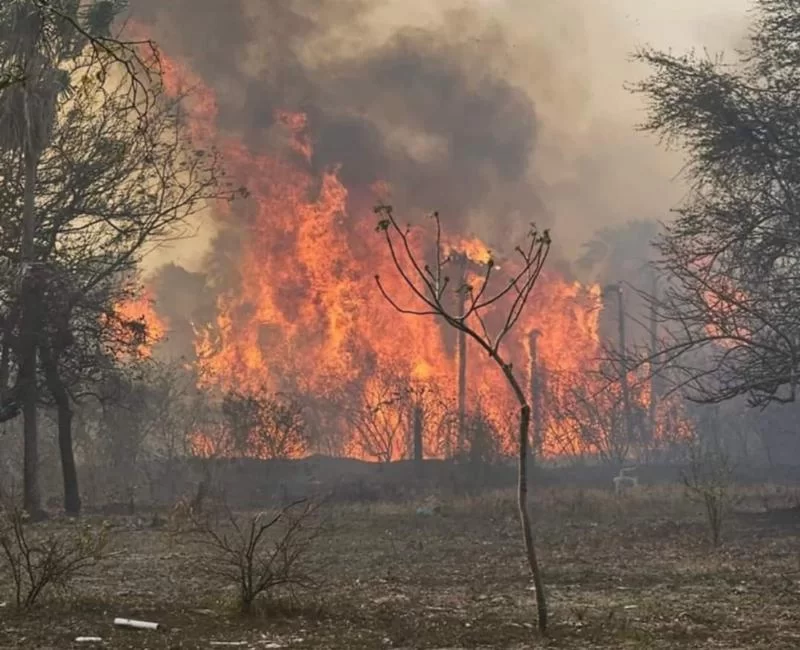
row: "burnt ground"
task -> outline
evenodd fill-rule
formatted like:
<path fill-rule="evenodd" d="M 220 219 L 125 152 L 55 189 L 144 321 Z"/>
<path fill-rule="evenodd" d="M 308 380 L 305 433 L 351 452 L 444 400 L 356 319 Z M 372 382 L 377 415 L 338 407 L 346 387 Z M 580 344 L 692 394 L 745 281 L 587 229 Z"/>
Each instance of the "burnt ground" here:
<path fill-rule="evenodd" d="M 535 507 L 536 532 L 551 605 L 551 637 L 544 641 L 534 634 L 533 594 L 523 556 L 513 496 L 510 492 L 444 501 L 438 514 L 417 514 L 418 503 L 326 506 L 326 525 L 308 560 L 325 585 L 293 602 L 282 596 L 263 604 L 256 615 L 245 618 L 231 612 L 234 593 L 200 571 L 196 549 L 166 528 L 151 528 L 148 518 L 113 518 L 113 555 L 78 581 L 67 595 L 54 596 L 26 614 L 15 613 L 10 602 L 0 609 L 0 648 L 70 648 L 78 635 L 101 635 L 107 648 L 532 648 L 800 648 L 800 513 L 763 512 L 767 497 L 742 498 L 728 521 L 723 547 L 715 551 L 708 545 L 702 513 L 675 488 L 643 487 L 637 494 L 618 500 L 605 491 L 562 488 L 540 490 Z M 115 629 L 111 623 L 115 615 L 157 621 L 165 627 L 155 632 Z M 53 519 L 39 526 L 54 529 L 77 524 Z"/>

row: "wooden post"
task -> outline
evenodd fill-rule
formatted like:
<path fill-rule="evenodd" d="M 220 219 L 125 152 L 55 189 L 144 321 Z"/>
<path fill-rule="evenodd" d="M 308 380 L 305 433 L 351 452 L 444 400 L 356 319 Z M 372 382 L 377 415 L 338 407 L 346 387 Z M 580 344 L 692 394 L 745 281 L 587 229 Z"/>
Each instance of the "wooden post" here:
<path fill-rule="evenodd" d="M 625 442 L 626 446 L 632 443 L 632 420 L 629 385 L 628 380 L 628 370 L 626 358 L 626 321 L 624 296 L 622 284 L 619 282 L 616 286 L 618 294 L 618 323 L 620 366 L 620 379 L 622 392 L 624 413 L 624 428 Z"/>
<path fill-rule="evenodd" d="M 467 362 L 467 343 L 466 334 L 460 329 L 457 333 L 457 418 L 458 434 L 456 455 L 460 455 L 464 452 L 465 446 L 466 402 Z M 460 289 L 466 284 L 466 271 L 468 259 L 465 254 L 454 254 L 453 259 L 457 263 L 459 274 L 457 286 L 459 290 L 457 295 L 458 305 L 458 318 L 464 318 L 468 294 Z"/>
<path fill-rule="evenodd" d="M 530 399 L 532 407 L 532 422 L 533 426 L 532 449 L 532 454 L 541 454 L 544 439 L 544 435 L 542 419 L 542 390 L 543 386 L 541 368 L 538 359 L 538 339 L 541 334 L 540 330 L 534 329 L 529 333 L 530 377 Z"/>
<path fill-rule="evenodd" d="M 657 353 L 657 347 L 658 327 L 657 320 L 656 303 L 658 291 L 658 278 L 653 270 L 652 285 L 652 292 L 650 310 L 650 352 L 652 360 L 650 371 L 650 397 L 648 417 L 649 421 L 649 440 L 647 441 L 648 449 L 655 442 L 657 435 L 657 411 L 660 388 L 657 375 L 652 366 L 655 362 L 655 356 Z"/>
<path fill-rule="evenodd" d="M 424 415 L 422 407 L 418 402 L 413 407 L 412 417 L 413 437 L 413 446 L 414 462 L 419 473 L 421 470 L 424 458 L 423 437 L 424 419 Z"/>

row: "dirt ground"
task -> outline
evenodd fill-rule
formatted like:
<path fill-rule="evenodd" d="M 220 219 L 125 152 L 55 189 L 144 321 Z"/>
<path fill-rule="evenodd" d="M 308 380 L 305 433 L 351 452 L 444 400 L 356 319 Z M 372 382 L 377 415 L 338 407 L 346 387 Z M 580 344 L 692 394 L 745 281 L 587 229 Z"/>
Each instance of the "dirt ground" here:
<path fill-rule="evenodd" d="M 533 594 L 524 559 L 512 493 L 500 493 L 444 502 L 437 514 L 418 513 L 419 503 L 325 506 L 325 527 L 308 561 L 325 583 L 320 589 L 294 603 L 278 598 L 247 619 L 231 612 L 234 592 L 200 572 L 196 550 L 164 527 L 152 528 L 149 516 L 113 519 L 113 555 L 76 583 L 68 595 L 54 596 L 26 614 L 15 613 L 10 600 L 0 608 L 0 648 L 84 648 L 73 640 L 80 635 L 100 635 L 106 648 L 493 648 L 800 648 L 800 513 L 765 509 L 770 497 L 755 493 L 741 499 L 728 521 L 721 550 L 710 549 L 701 510 L 686 501 L 678 488 L 642 487 L 637 494 L 618 499 L 604 491 L 555 488 L 537 493 L 535 508 L 536 533 L 552 611 L 550 638 L 541 640 L 534 632 Z M 114 629 L 115 616 L 157 621 L 164 627 L 155 632 Z M 39 526 L 55 528 L 77 524 L 53 519 Z"/>

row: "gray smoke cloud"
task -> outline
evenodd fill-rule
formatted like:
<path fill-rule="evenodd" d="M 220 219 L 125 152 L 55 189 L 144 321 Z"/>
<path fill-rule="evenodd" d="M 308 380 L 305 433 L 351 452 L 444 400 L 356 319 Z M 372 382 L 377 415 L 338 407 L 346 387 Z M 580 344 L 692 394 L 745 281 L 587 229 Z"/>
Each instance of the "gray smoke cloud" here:
<path fill-rule="evenodd" d="M 633 130 L 643 116 L 638 101 L 623 89 L 623 83 L 638 75 L 627 56 L 642 41 L 681 48 L 704 42 L 712 48 L 732 46 L 743 29 L 745 0 L 667 2 L 556 0 L 441 0 L 435 3 L 416 0 L 132 0 L 131 17 L 146 24 L 168 54 L 182 57 L 218 94 L 221 128 L 240 136 L 255 149 L 270 149 L 276 108 L 307 113 L 315 147 L 314 166 L 319 170 L 339 163 L 341 177 L 349 187 L 363 187 L 378 179 L 390 182 L 397 207 L 408 213 L 440 209 L 453 229 L 475 233 L 500 249 L 533 221 L 551 227 L 562 254 L 570 258 L 594 230 L 633 219 L 666 217 L 684 190 L 673 179 L 682 162 Z"/>

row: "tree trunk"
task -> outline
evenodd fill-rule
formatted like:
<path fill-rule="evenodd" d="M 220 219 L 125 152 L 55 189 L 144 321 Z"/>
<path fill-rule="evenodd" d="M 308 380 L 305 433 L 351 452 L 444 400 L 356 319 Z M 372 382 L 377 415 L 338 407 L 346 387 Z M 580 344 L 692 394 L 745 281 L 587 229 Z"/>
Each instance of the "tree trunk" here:
<path fill-rule="evenodd" d="M 528 507 L 528 463 L 529 457 L 528 446 L 530 431 L 531 408 L 525 398 L 525 393 L 514 375 L 511 365 L 507 364 L 497 355 L 496 351 L 491 351 L 491 355 L 493 359 L 501 368 L 520 406 L 518 476 L 518 501 L 519 513 L 527 559 L 534 584 L 538 623 L 538 629 L 543 636 L 547 632 L 548 614 L 545 590 L 534 543 Z"/>
<path fill-rule="evenodd" d="M 546 634 L 548 614 L 543 582 L 535 548 L 528 509 L 528 440 L 530 424 L 530 406 L 524 402 L 520 410 L 519 449 L 518 496 L 519 512 L 527 558 L 534 583 L 539 632 Z"/>
<path fill-rule="evenodd" d="M 24 93 L 25 136 L 23 146 L 24 172 L 24 189 L 20 281 L 22 314 L 20 324 L 20 377 L 22 384 L 24 453 L 23 466 L 23 507 L 31 517 L 38 518 L 43 514 L 41 509 L 38 472 L 38 438 L 37 415 L 38 398 L 37 375 L 37 332 L 41 322 L 37 313 L 39 300 L 34 268 L 36 221 L 35 196 L 38 156 L 34 145 L 33 118 L 31 114 L 30 91 L 26 85 Z"/>
<path fill-rule="evenodd" d="M 23 455 L 23 508 L 31 518 L 38 519 L 42 517 L 38 472 L 38 438 L 37 415 L 37 402 L 35 352 L 34 347 L 32 360 L 29 350 L 22 364 L 20 370 L 24 387 L 23 392 L 23 440 L 24 444 Z"/>
<path fill-rule="evenodd" d="M 414 461 L 418 474 L 421 470 L 424 458 L 423 441 L 423 410 L 419 405 L 415 405 L 413 409 L 413 447 Z"/>
<path fill-rule="evenodd" d="M 69 395 L 65 388 L 58 371 L 57 360 L 44 345 L 41 351 L 48 389 L 56 403 L 58 418 L 58 439 L 64 490 L 64 509 L 66 514 L 72 516 L 79 516 L 81 508 L 80 493 L 72 440 L 72 423 L 73 415 Z"/>
<path fill-rule="evenodd" d="M 72 432 L 72 410 L 67 401 L 66 405 L 58 404 L 58 433 L 59 447 L 62 469 L 64 492 L 64 508 L 67 515 L 76 516 L 80 514 L 81 506 L 78 479 L 73 449 Z"/>
<path fill-rule="evenodd" d="M 23 507 L 31 517 L 38 518 L 42 515 L 40 497 L 38 471 L 38 434 L 37 417 L 38 397 L 37 374 L 37 331 L 40 323 L 37 312 L 38 300 L 36 281 L 30 259 L 24 255 L 22 267 L 21 290 L 22 296 L 21 303 L 22 311 L 20 341 L 20 376 L 23 419 L 24 456 L 23 461 Z M 33 180 L 30 165 L 26 165 L 25 196 L 26 219 L 33 210 Z"/>
<path fill-rule="evenodd" d="M 10 355 L 11 347 L 8 341 L 8 335 L 10 337 L 11 327 L 7 327 L 3 335 L 3 342 L 0 351 L 0 423 L 15 419 L 21 412 L 20 395 L 21 383 L 18 377 L 13 387 L 9 386 L 10 368 Z"/>

